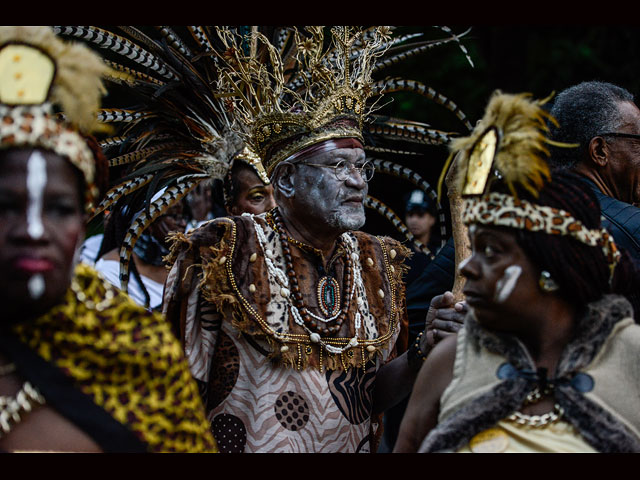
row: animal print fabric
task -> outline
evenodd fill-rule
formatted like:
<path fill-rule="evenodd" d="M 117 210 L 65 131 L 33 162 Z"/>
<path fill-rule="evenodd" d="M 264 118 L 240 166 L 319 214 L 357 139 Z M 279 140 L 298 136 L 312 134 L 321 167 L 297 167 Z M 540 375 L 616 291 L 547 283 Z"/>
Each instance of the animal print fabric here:
<path fill-rule="evenodd" d="M 97 272 L 87 265 L 79 264 L 76 270 L 76 279 L 87 299 L 80 303 L 71 289 L 67 292 L 64 302 L 30 324 L 17 324 L 13 330 L 25 345 L 73 379 L 74 385 L 119 422 L 129 427 L 148 447 L 148 452 L 216 452 L 217 447 L 211 434 L 197 386 L 191 376 L 180 344 L 170 330 L 169 325 L 159 313 L 150 313 L 119 292 L 99 311 L 95 305 L 104 300 L 107 290 L 116 291 Z"/>

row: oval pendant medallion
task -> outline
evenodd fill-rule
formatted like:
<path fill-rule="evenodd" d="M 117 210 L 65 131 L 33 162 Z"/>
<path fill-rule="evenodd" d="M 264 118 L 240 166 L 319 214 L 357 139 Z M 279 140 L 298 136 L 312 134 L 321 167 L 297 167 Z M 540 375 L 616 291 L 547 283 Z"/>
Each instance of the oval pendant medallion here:
<path fill-rule="evenodd" d="M 332 277 L 324 276 L 319 280 L 317 289 L 318 301 L 320 308 L 325 316 L 330 317 L 336 315 L 340 309 L 340 295 L 338 282 Z"/>

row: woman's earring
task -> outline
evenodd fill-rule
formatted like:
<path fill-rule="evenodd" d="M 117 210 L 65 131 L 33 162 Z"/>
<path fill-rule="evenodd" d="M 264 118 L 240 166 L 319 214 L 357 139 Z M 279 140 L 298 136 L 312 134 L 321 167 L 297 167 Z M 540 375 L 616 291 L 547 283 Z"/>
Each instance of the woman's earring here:
<path fill-rule="evenodd" d="M 539 285 L 541 289 L 545 292 L 553 292 L 558 290 L 559 286 L 553 279 L 548 271 L 542 271 L 539 280 Z"/>

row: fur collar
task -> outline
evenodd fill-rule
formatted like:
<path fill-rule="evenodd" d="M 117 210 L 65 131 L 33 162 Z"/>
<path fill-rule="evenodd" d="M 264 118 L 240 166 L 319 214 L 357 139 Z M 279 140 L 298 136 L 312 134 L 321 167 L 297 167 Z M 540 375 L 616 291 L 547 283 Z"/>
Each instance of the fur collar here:
<path fill-rule="evenodd" d="M 565 349 L 559 363 L 555 378 L 551 379 L 555 385 L 554 391 L 556 400 L 565 410 L 564 418 L 573 424 L 587 442 L 601 452 L 640 452 L 640 440 L 634 436 L 608 412 L 589 400 L 573 386 L 572 381 L 577 373 L 591 363 L 606 341 L 615 325 L 620 321 L 632 315 L 631 305 L 623 296 L 607 295 L 601 299 L 588 305 L 577 329 L 577 334 Z M 490 391 L 476 398 L 438 425 L 427 437 L 420 448 L 422 452 L 455 451 L 463 446 L 476 434 L 491 427 L 521 406 L 526 396 L 539 381 L 539 376 L 523 344 L 513 335 L 499 334 L 483 329 L 470 312 L 465 323 L 465 328 L 474 348 L 485 348 L 494 353 L 502 355 L 514 368 L 513 373 Z"/>

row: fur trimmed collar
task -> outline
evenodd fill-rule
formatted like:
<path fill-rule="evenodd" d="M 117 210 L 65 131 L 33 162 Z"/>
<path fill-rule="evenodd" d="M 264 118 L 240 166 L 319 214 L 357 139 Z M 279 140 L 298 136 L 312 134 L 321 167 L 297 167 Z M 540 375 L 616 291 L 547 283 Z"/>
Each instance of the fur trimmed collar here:
<path fill-rule="evenodd" d="M 558 364 L 556 375 L 553 379 L 555 400 L 565 409 L 564 418 L 574 426 L 588 443 L 601 452 L 640 452 L 640 441 L 607 411 L 587 399 L 579 390 L 576 382 L 577 374 L 591 363 L 606 341 L 615 325 L 620 321 L 633 315 L 631 305 L 623 296 L 607 295 L 601 299 L 588 305 L 587 310 L 580 320 L 576 335 L 566 347 Z M 505 357 L 510 366 L 510 371 L 502 382 L 488 392 L 474 399 L 434 428 L 421 444 L 420 452 L 455 451 L 464 445 L 476 434 L 490 427 L 520 408 L 529 392 L 541 381 L 545 381 L 544 376 L 537 371 L 523 344 L 513 335 L 499 334 L 483 329 L 470 311 L 465 322 L 465 328 L 474 348 L 483 348 Z"/>

